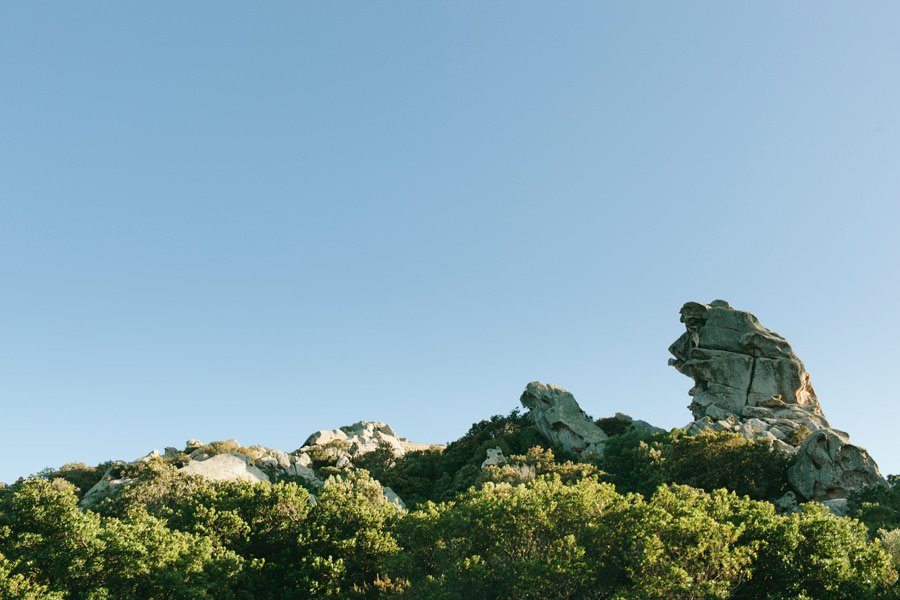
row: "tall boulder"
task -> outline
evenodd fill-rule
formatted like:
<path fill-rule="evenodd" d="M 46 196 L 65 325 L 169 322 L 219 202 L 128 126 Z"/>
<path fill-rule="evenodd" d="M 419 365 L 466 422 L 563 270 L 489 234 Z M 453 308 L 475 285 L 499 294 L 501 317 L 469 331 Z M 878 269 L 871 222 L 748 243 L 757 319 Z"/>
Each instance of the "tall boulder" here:
<path fill-rule="evenodd" d="M 609 438 L 604 432 L 580 407 L 572 394 L 562 387 L 535 382 L 530 382 L 520 399 L 523 406 L 529 409 L 528 416 L 540 433 L 555 446 L 563 449 L 569 453 L 587 458 L 601 457 L 603 453 L 603 444 Z"/>
<path fill-rule="evenodd" d="M 761 325 L 753 314 L 732 308 L 726 301 L 717 300 L 707 304 L 688 302 L 681 308 L 681 320 L 687 330 L 668 348 L 673 357 L 668 363 L 693 380 L 694 385 L 689 392 L 692 400 L 689 406 L 694 418 L 687 430 L 695 432 L 705 429 L 734 431 L 750 438 L 765 439 L 781 450 L 796 455 L 788 474 L 790 483 L 804 499 L 831 500 L 846 497 L 851 490 L 884 483 L 876 465 L 865 450 L 851 444 L 846 433 L 832 429 L 824 415 L 806 369 L 785 338 Z"/>

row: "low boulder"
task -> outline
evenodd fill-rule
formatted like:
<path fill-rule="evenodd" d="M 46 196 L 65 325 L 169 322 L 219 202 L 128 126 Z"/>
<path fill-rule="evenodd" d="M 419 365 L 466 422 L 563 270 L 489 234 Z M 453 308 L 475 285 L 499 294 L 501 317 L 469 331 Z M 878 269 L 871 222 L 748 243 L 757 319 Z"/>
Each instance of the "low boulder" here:
<path fill-rule="evenodd" d="M 213 481 L 231 481 L 270 482 L 269 476 L 255 465 L 245 456 L 233 453 L 215 455 L 202 461 L 192 461 L 178 470 L 186 474 L 197 475 Z"/>
<path fill-rule="evenodd" d="M 507 464 L 507 460 L 503 453 L 501 448 L 498 447 L 494 448 L 486 449 L 486 459 L 482 462 L 481 467 L 482 468 L 489 466 L 498 466 Z"/>
<path fill-rule="evenodd" d="M 788 481 L 804 498 L 822 501 L 827 501 L 847 498 L 850 491 L 857 490 L 872 486 L 887 486 L 876 465 L 866 450 L 850 443 L 849 438 L 846 433 L 830 428 L 816 431 L 808 436 L 798 450 L 794 460 L 788 471 Z"/>

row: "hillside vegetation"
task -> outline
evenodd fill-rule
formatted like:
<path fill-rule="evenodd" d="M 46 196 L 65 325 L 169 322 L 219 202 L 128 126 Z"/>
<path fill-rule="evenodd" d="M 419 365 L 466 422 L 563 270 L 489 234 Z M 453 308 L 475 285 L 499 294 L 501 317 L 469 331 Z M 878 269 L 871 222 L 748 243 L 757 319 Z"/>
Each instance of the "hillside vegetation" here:
<path fill-rule="evenodd" d="M 325 482 L 317 488 L 300 479 L 268 482 L 212 481 L 177 471 L 179 455 L 128 464 L 68 465 L 0 488 L 0 598 L 35 599 L 174 599 L 403 598 L 414 599 L 885 598 L 898 597 L 896 562 L 900 557 L 900 492 L 897 487 L 866 490 L 850 499 L 852 518 L 835 516 L 818 502 L 805 503 L 796 512 L 780 512 L 771 502 L 786 490 L 787 457 L 764 442 L 725 432 L 689 436 L 679 430 L 663 434 L 613 427 L 603 458 L 583 462 L 548 444 L 526 418 L 516 412 L 482 421 L 445 449 L 408 452 L 399 458 L 379 449 L 358 458 L 353 466 L 338 469 L 323 453 L 316 465 Z M 106 473 L 134 480 L 90 508 L 79 508 L 79 498 Z M 499 447 L 509 459 L 505 464 L 480 467 L 488 449 Z M 386 500 L 381 485 L 391 486 L 410 507 L 407 511 Z M 222 444 L 203 448 L 208 452 L 237 450 Z"/>

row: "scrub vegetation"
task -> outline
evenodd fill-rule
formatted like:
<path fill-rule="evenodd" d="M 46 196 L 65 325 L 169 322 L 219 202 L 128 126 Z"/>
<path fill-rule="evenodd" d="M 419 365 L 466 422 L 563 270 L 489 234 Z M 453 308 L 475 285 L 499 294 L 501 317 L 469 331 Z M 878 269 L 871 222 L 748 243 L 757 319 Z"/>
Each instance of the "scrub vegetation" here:
<path fill-rule="evenodd" d="M 867 490 L 850 499 L 851 518 L 835 516 L 819 503 L 806 503 L 796 512 L 780 514 L 771 501 L 785 491 L 787 459 L 767 446 L 730 433 L 646 434 L 625 427 L 609 441 L 603 460 L 589 464 L 549 447 L 520 413 L 483 420 L 443 451 L 411 452 L 398 459 L 380 450 L 361 457 L 353 468 L 324 467 L 332 474 L 313 492 L 295 483 L 213 482 L 179 473 L 175 459 L 160 457 L 128 469 L 134 481 L 90 509 L 79 508 L 79 499 L 111 466 L 66 465 L 0 488 L 0 598 L 31 599 L 292 599 L 296 598 L 497 599 L 806 598 L 897 598 L 897 565 L 900 554 L 900 490 L 892 477 L 892 489 Z M 480 468 L 487 449 L 499 446 L 508 458 L 507 464 Z M 410 506 L 407 512 L 385 500 L 381 484 L 392 487 Z"/>

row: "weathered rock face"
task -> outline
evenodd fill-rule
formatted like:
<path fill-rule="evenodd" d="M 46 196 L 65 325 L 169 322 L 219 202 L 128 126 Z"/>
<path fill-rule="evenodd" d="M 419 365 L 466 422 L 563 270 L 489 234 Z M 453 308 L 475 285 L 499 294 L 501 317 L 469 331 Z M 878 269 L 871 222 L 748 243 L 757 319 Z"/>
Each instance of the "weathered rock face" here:
<path fill-rule="evenodd" d="M 849 490 L 885 484 L 879 473 L 877 466 L 865 450 L 850 443 L 847 433 L 832 429 L 824 429 L 815 432 L 808 436 L 801 446 L 793 463 L 789 468 L 788 475 L 790 483 L 803 497 L 826 501 L 846 498 Z"/>
<path fill-rule="evenodd" d="M 681 319 L 687 330 L 669 349 L 674 358 L 668 363 L 694 380 L 690 408 L 695 419 L 687 429 L 694 432 L 706 429 L 734 431 L 749 438 L 768 439 L 777 449 L 796 455 L 788 480 L 804 499 L 831 500 L 846 497 L 851 490 L 884 483 L 876 466 L 865 451 L 851 444 L 847 435 L 831 428 L 823 413 L 804 366 L 783 337 L 763 327 L 752 314 L 731 308 L 726 301 L 716 300 L 708 305 L 694 302 L 686 303 L 681 310 Z"/>
<path fill-rule="evenodd" d="M 713 428 L 735 430 L 753 437 L 773 437 L 795 447 L 801 443 L 805 433 L 828 427 L 804 366 L 783 337 L 763 327 L 753 314 L 733 309 L 725 301 L 715 301 L 709 305 L 692 302 L 685 304 L 681 311 L 681 320 L 688 330 L 668 349 L 676 358 L 670 360 L 671 365 L 694 380 L 695 385 L 689 392 L 693 399 L 689 406 L 695 419 L 693 429 Z"/>
<path fill-rule="evenodd" d="M 528 384 L 520 400 L 523 406 L 529 409 L 528 415 L 540 433 L 555 446 L 560 447 L 573 454 L 588 458 L 603 456 L 603 443 L 609 438 L 604 432 L 580 407 L 571 393 L 561 387 L 533 382 Z"/>
<path fill-rule="evenodd" d="M 391 504 L 402 510 L 406 510 L 407 507 L 403 500 L 388 486 L 382 486 L 382 493 L 386 501 Z"/>

